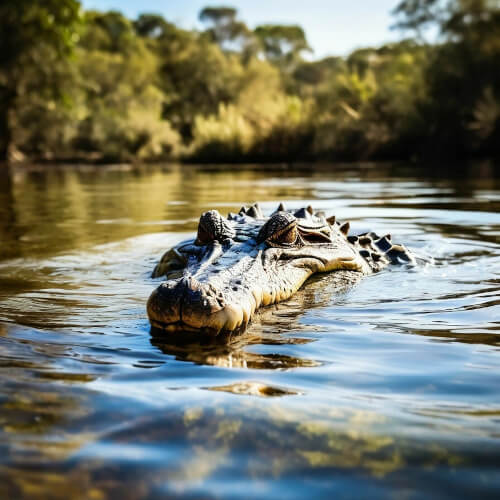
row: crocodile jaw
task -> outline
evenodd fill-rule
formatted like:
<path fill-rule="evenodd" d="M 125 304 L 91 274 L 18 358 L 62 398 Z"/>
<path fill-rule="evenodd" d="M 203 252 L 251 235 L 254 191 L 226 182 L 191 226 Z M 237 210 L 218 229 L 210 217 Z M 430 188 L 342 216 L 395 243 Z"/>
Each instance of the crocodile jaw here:
<path fill-rule="evenodd" d="M 192 331 L 207 332 L 213 334 L 235 331 L 246 328 L 258 308 L 286 300 L 291 297 L 313 273 L 343 269 L 363 271 L 364 261 L 354 251 L 350 254 L 344 251 L 332 254 L 323 250 L 302 256 L 298 251 L 271 248 L 264 252 L 260 251 L 255 257 L 245 257 L 228 269 L 217 270 L 207 273 L 186 273 L 183 277 L 163 282 L 150 296 L 147 306 L 148 316 L 153 327 L 169 332 Z"/>

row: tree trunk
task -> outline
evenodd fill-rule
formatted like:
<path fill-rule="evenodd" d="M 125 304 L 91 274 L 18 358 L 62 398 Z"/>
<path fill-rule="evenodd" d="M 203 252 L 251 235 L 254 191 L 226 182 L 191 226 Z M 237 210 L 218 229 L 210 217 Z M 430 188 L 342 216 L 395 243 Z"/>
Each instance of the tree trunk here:
<path fill-rule="evenodd" d="M 16 93 L 10 88 L 6 86 L 0 86 L 0 162 L 8 161 L 9 153 L 12 141 L 12 133 L 9 116 L 14 105 Z"/>

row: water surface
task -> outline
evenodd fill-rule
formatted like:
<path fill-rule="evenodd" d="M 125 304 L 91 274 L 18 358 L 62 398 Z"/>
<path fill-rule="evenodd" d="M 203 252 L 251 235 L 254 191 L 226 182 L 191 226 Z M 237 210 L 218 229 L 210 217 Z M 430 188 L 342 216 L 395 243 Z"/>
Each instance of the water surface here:
<path fill-rule="evenodd" d="M 194 167 L 164 166 L 64 167 L 42 166 L 3 170 L 0 175 L 0 498 L 21 498 L 243 498 L 498 498 L 500 494 L 500 182 L 486 162 L 458 175 L 432 175 L 411 168 L 378 165 L 306 167 L 290 171 L 280 167 Z M 351 222 L 352 232 L 388 232 L 429 261 L 413 269 L 395 267 L 367 278 L 347 292 L 337 292 L 329 275 L 315 277 L 290 301 L 265 309 L 247 331 L 226 341 L 184 344 L 151 336 L 145 310 L 146 299 L 159 282 L 149 277 L 155 263 L 167 248 L 194 233 L 200 213 L 213 208 L 225 213 L 257 200 L 265 212 L 272 212 L 282 200 L 289 209 L 308 205 Z"/>

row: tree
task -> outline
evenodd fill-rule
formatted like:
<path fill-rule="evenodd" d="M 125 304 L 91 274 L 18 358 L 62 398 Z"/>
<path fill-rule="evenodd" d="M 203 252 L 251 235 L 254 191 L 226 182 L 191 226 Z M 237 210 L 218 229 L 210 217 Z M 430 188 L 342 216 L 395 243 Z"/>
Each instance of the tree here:
<path fill-rule="evenodd" d="M 85 105 L 79 120 L 79 129 L 75 142 L 80 149 L 90 154 L 96 153 L 109 159 L 158 158 L 173 153 L 178 144 L 178 135 L 162 117 L 165 96 L 159 87 L 159 64 L 158 55 L 148 47 L 147 40 L 138 36 L 132 22 L 117 12 L 89 12 L 86 16 L 86 29 L 78 49 L 79 56 L 78 61 L 79 74 L 85 94 Z M 153 26 L 142 16 L 139 27 L 147 31 Z"/>
<path fill-rule="evenodd" d="M 243 57 L 246 61 L 254 55 L 256 51 L 256 42 L 252 31 L 242 22 L 237 19 L 237 10 L 231 7 L 206 7 L 199 13 L 199 19 L 209 27 L 206 31 L 212 41 L 216 42 L 224 51 L 237 51 L 242 53 Z"/>
<path fill-rule="evenodd" d="M 444 37 L 456 40 L 461 39 L 468 32 L 475 32 L 479 34 L 479 26 L 488 24 L 500 11 L 498 0 L 402 0 L 393 11 L 398 20 L 394 27 L 401 29 L 410 29 L 420 34 L 429 27 L 438 27 L 439 31 Z"/>
<path fill-rule="evenodd" d="M 154 39 L 158 39 L 165 36 L 170 29 L 175 28 L 162 17 L 162 16 L 154 14 L 141 14 L 136 21 L 133 22 L 134 27 L 138 35 L 144 37 Z"/>
<path fill-rule="evenodd" d="M 235 97 L 243 69 L 238 55 L 230 53 L 224 53 L 219 46 L 200 35 L 182 30 L 176 29 L 167 36 L 158 39 L 157 51 L 160 62 L 159 81 L 166 98 L 164 109 L 164 115 L 181 134 L 186 141 L 190 140 L 192 136 L 192 128 L 196 115 L 208 115 L 216 112 L 220 103 L 228 103 Z"/>
<path fill-rule="evenodd" d="M 32 66 L 36 67 L 46 74 L 51 72 L 51 67 L 43 67 L 43 60 L 36 57 L 41 51 L 46 50 L 56 55 L 58 61 L 67 59 L 75 43 L 78 39 L 77 29 L 80 17 L 80 3 L 75 0 L 3 0 L 0 5 L 0 161 L 7 159 L 11 149 L 13 134 L 12 116 L 17 100 L 23 98 L 23 80 L 26 74 L 25 68 Z M 56 81 L 52 81 L 51 92 L 57 97 L 59 88 Z"/>
<path fill-rule="evenodd" d="M 240 35 L 245 26 L 244 24 L 236 20 L 237 11 L 235 8 L 227 7 L 206 7 L 200 12 L 199 17 L 200 20 L 210 26 L 207 31 L 211 34 L 213 41 L 222 46 L 225 42 L 233 40 Z"/>
<path fill-rule="evenodd" d="M 304 51 L 311 51 L 306 39 L 305 33 L 301 27 L 296 25 L 263 25 L 257 27 L 254 32 L 260 42 L 264 56 L 271 62 L 277 63 L 284 69 L 291 67 L 300 60 L 301 53 Z"/>
<path fill-rule="evenodd" d="M 426 69 L 427 97 L 421 104 L 427 123 L 427 150 L 454 152 L 458 154 L 474 151 L 500 152 L 500 73 L 497 68 L 500 57 L 500 6 L 497 0 L 402 0 L 393 12 L 398 18 L 397 27 L 420 32 L 431 25 L 439 30 L 443 41 L 432 50 L 432 56 Z"/>

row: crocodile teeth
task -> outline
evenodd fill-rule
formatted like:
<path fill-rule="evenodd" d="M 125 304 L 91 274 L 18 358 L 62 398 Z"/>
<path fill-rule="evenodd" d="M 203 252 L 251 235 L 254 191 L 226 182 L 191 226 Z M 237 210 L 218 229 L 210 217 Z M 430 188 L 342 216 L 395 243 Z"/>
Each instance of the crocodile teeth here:
<path fill-rule="evenodd" d="M 350 228 L 350 224 L 349 222 L 345 222 L 341 227 L 340 225 L 340 230 L 343 234 L 347 236 L 348 233 Z"/>

